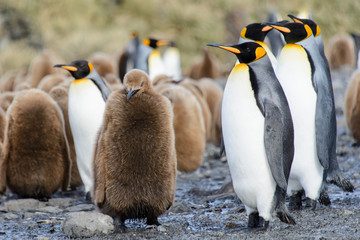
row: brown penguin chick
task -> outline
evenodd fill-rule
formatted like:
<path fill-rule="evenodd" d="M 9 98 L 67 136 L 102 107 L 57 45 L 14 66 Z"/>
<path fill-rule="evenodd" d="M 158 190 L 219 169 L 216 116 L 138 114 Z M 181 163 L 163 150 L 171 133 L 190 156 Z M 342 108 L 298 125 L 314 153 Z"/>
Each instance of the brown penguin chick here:
<path fill-rule="evenodd" d="M 57 61 L 57 57 L 53 55 L 53 54 L 46 50 L 45 50 L 33 59 L 30 65 L 28 74 L 27 81 L 29 81 L 32 88 L 36 88 L 38 85 L 41 79 L 47 75 L 56 73 L 66 75 L 64 76 L 69 76 L 69 73 L 64 71 L 58 71 L 60 70 L 52 67 L 57 63 L 55 62 L 62 62 L 58 60 Z"/>
<path fill-rule="evenodd" d="M 80 176 L 77 165 L 75 148 L 74 146 L 74 142 L 71 130 L 69 121 L 68 108 L 68 89 L 63 86 L 55 86 L 50 90 L 49 94 L 57 103 L 62 111 L 64 119 L 65 127 L 65 131 L 69 147 L 70 156 L 72 161 L 71 175 L 71 179 L 70 184 L 71 189 L 74 189 L 79 186 L 83 185 L 83 183 Z"/>
<path fill-rule="evenodd" d="M 15 79 L 16 79 L 17 73 L 14 71 L 7 71 L 0 79 L 0 91 L 1 93 L 11 91 L 13 91 Z"/>
<path fill-rule="evenodd" d="M 6 114 L 4 110 L 0 108 L 0 142 L 3 143 L 4 139 L 4 135 L 6 124 Z M 1 153 L 1 149 L 0 147 L 0 151 Z"/>
<path fill-rule="evenodd" d="M 101 52 L 97 52 L 95 53 L 89 57 L 89 62 L 91 62 L 96 70 L 100 76 L 105 77 L 107 73 L 108 74 L 115 74 L 115 69 L 114 64 L 115 60 L 108 54 Z"/>
<path fill-rule="evenodd" d="M 100 211 L 113 217 L 118 228 L 123 229 L 125 219 L 132 219 L 147 218 L 147 225 L 158 224 L 157 217 L 162 214 L 172 205 L 174 201 L 176 174 L 176 153 L 174 139 L 174 131 L 172 126 L 173 116 L 170 102 L 164 97 L 154 91 L 148 76 L 144 71 L 134 69 L 127 73 L 124 78 L 125 88 L 112 93 L 107 100 L 102 127 L 99 132 L 99 137 L 95 150 L 93 166 L 94 176 L 94 185 L 92 196 Z"/>
<path fill-rule="evenodd" d="M 190 65 L 187 76 L 190 78 L 197 80 L 205 77 L 215 79 L 220 77 L 221 72 L 219 67 L 220 65 L 216 58 L 212 56 L 208 48 L 203 48 L 202 50 L 203 54 L 202 58 L 196 60 Z"/>
<path fill-rule="evenodd" d="M 33 89 L 24 91 L 17 95 L 7 112 L 7 125 L 5 131 L 3 148 L 0 166 L 0 192 L 3 193 L 7 187 L 14 193 L 22 197 L 28 197 L 46 200 L 61 187 L 63 191 L 67 189 L 70 179 L 71 160 L 69 156 L 68 145 L 66 138 L 63 117 L 60 109 L 56 103 L 49 95 L 42 91 L 37 89 Z"/>
<path fill-rule="evenodd" d="M 201 106 L 195 96 L 188 90 L 185 87 L 174 84 L 164 83 L 166 84 L 161 84 L 155 89 L 165 96 L 171 101 L 173 109 L 174 117 L 173 125 L 175 133 L 175 144 L 177 156 L 177 170 L 187 172 L 196 170 L 202 164 L 206 141 L 206 136 L 204 120 L 202 113 Z"/>
<path fill-rule="evenodd" d="M 360 71 L 359 69 L 353 73 L 349 84 L 347 89 L 345 101 L 345 111 L 346 122 L 352 136 L 353 136 L 357 143 L 360 143 L 360 103 L 359 105 L 360 97 Z"/>
<path fill-rule="evenodd" d="M 211 135 L 211 131 L 212 115 L 208 105 L 206 101 L 206 94 L 201 88 L 197 81 L 187 78 L 189 79 L 183 79 L 185 80 L 179 82 L 180 85 L 183 86 L 193 93 L 193 94 L 196 98 L 201 106 L 202 113 L 204 120 L 205 127 L 206 133 L 206 139 L 209 140 Z"/>
<path fill-rule="evenodd" d="M 32 88 L 30 82 L 26 81 L 22 82 L 15 86 L 14 91 L 17 92 L 25 90 L 28 90 Z"/>
<path fill-rule="evenodd" d="M 56 74 L 51 74 L 42 78 L 40 82 L 39 83 L 37 88 L 42 90 L 48 93 L 49 93 L 52 88 L 58 85 L 64 81 L 66 77 L 64 75 Z"/>
<path fill-rule="evenodd" d="M 109 86 L 115 84 L 121 83 L 121 82 L 118 76 L 117 76 L 113 73 L 107 73 L 109 74 L 105 74 L 104 79 L 105 81 Z"/>
<path fill-rule="evenodd" d="M 109 86 L 109 88 L 111 92 L 115 92 L 116 91 L 124 88 L 123 84 L 121 83 L 117 83 L 119 84 L 113 84 Z"/>
<path fill-rule="evenodd" d="M 214 144 L 219 146 L 221 141 L 221 119 L 220 122 L 219 121 L 221 113 L 221 107 L 220 105 L 220 110 L 215 108 L 219 108 L 219 104 L 221 105 L 223 93 L 223 88 L 213 80 L 208 78 L 203 78 L 198 81 L 199 84 L 203 90 L 206 94 L 206 100 L 207 102 L 212 115 L 212 122 L 211 127 L 210 142 L 214 143 Z"/>
<path fill-rule="evenodd" d="M 350 35 L 348 34 L 336 34 L 330 38 L 327 48 L 327 54 L 328 56 L 330 69 L 334 70 L 339 68 L 342 66 L 347 65 L 351 67 L 352 69 L 355 65 L 355 58 L 356 60 L 355 51 L 355 46 L 354 41 Z"/>
<path fill-rule="evenodd" d="M 17 94 L 17 92 L 5 92 L 0 94 L 0 107 L 6 112 L 8 108 L 11 104 L 13 100 Z"/>

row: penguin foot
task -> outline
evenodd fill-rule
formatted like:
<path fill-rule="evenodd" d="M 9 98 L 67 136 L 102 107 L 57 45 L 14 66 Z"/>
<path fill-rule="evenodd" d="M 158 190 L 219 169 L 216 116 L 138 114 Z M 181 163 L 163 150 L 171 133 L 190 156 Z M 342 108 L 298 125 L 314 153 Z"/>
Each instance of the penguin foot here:
<path fill-rule="evenodd" d="M 51 197 L 40 197 L 38 200 L 42 202 L 48 202 L 50 198 Z"/>
<path fill-rule="evenodd" d="M 331 201 L 328 195 L 327 191 L 321 191 L 319 199 L 320 204 L 327 206 L 331 205 Z"/>
<path fill-rule="evenodd" d="M 258 212 L 254 212 L 250 214 L 248 220 L 248 228 L 257 228 L 263 225 L 264 224 L 263 221 L 264 221 L 263 218 L 260 217 Z"/>
<path fill-rule="evenodd" d="M 296 223 L 294 219 L 288 212 L 284 211 L 279 211 L 278 213 L 277 211 L 277 216 L 280 220 L 281 221 L 285 223 L 295 225 Z"/>
<path fill-rule="evenodd" d="M 353 185 L 348 178 L 344 177 L 341 173 L 337 172 L 338 173 L 332 174 L 332 176 L 327 176 L 327 182 L 335 185 L 339 187 L 345 191 L 348 192 L 352 192 L 354 191 L 354 187 Z"/>
<path fill-rule="evenodd" d="M 92 202 L 91 193 L 90 192 L 86 192 L 85 198 L 84 198 L 86 202 L 90 202 L 91 203 Z"/>
<path fill-rule="evenodd" d="M 317 201 L 316 200 L 310 199 L 311 209 L 311 210 L 315 211 L 317 203 Z"/>
<path fill-rule="evenodd" d="M 294 195 L 289 197 L 289 209 L 292 210 L 301 210 L 302 208 L 302 194 L 303 194 L 301 190 L 300 192 L 299 192 Z"/>
<path fill-rule="evenodd" d="M 115 217 L 114 218 L 114 222 L 115 228 L 116 228 L 118 232 L 123 233 L 125 232 L 126 228 L 124 221 L 124 220 L 121 219 L 121 217 L 117 216 Z"/>
<path fill-rule="evenodd" d="M 147 225 L 155 225 L 157 226 L 161 225 L 158 221 L 157 217 L 147 217 Z"/>

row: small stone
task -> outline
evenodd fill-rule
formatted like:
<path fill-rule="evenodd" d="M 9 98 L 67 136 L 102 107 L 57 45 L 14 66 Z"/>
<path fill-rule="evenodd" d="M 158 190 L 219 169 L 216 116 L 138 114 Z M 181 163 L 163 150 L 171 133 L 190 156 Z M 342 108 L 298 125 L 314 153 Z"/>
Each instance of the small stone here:
<path fill-rule="evenodd" d="M 74 212 L 69 214 L 61 225 L 61 231 L 65 233 L 67 236 L 75 238 L 90 237 L 103 235 L 112 233 L 115 231 L 115 227 L 113 223 L 113 219 L 110 216 L 95 212 Z"/>
<path fill-rule="evenodd" d="M 95 209 L 95 206 L 92 204 L 81 204 L 73 206 L 72 206 L 66 209 L 67 211 L 72 212 L 89 211 L 91 211 Z"/>
<path fill-rule="evenodd" d="M 48 205 L 51 206 L 55 206 L 61 208 L 65 208 L 70 206 L 76 203 L 77 201 L 76 199 L 72 198 L 51 198 L 50 200 L 49 198 Z"/>
<path fill-rule="evenodd" d="M 157 227 L 157 230 L 160 232 L 166 232 L 167 231 L 165 227 L 161 225 Z"/>
<path fill-rule="evenodd" d="M 18 215 L 11 213 L 6 213 L 0 216 L 2 217 L 2 218 L 6 220 L 18 219 L 20 217 Z"/>
<path fill-rule="evenodd" d="M 51 238 L 40 236 L 36 239 L 39 240 L 51 240 Z"/>
<path fill-rule="evenodd" d="M 17 200 L 11 200 L 3 203 L 3 207 L 9 212 L 31 211 L 34 211 L 35 209 L 39 208 L 40 204 L 40 203 L 38 200 L 34 199 L 19 199 Z"/>
<path fill-rule="evenodd" d="M 346 216 L 354 214 L 352 211 L 345 209 L 344 212 L 345 217 Z"/>
<path fill-rule="evenodd" d="M 37 211 L 41 212 L 50 213 L 55 213 L 55 214 L 63 212 L 63 210 L 58 207 L 51 206 L 47 206 L 42 208 L 37 209 Z"/>

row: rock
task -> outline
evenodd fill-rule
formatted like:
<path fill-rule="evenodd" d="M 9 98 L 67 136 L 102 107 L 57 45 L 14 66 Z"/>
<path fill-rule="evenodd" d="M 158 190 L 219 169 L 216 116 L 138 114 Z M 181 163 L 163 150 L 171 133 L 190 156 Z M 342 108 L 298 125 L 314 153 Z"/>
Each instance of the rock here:
<path fill-rule="evenodd" d="M 60 213 L 64 211 L 58 207 L 51 206 L 47 206 L 42 208 L 37 209 L 37 211 L 41 212 L 50 213 Z"/>
<path fill-rule="evenodd" d="M 108 234 L 115 232 L 115 227 L 113 223 L 113 219 L 110 216 L 95 212 L 74 212 L 69 214 L 61 225 L 61 231 L 65 233 L 67 236 L 75 238 L 90 237 Z"/>
<path fill-rule="evenodd" d="M 76 203 L 77 201 L 76 199 L 72 198 L 50 198 L 47 205 L 51 206 L 55 206 L 61 208 L 65 208 L 70 206 Z"/>
<path fill-rule="evenodd" d="M 95 209 L 95 206 L 92 204 L 81 204 L 73 206 L 72 206 L 66 209 L 68 212 L 72 212 L 87 211 L 91 211 Z"/>
<path fill-rule="evenodd" d="M 3 203 L 2 205 L 6 211 L 11 212 L 31 211 L 33 211 L 37 209 L 41 206 L 45 206 L 46 205 L 42 202 L 37 201 L 39 200 L 33 199 L 20 199 L 16 200 L 11 200 Z"/>
<path fill-rule="evenodd" d="M 176 201 L 173 206 L 169 209 L 169 212 L 174 213 L 187 213 L 192 212 L 192 209 L 183 201 Z"/>
<path fill-rule="evenodd" d="M 166 232 L 167 231 L 165 227 L 160 225 L 160 226 L 157 227 L 157 231 L 162 232 Z"/>
<path fill-rule="evenodd" d="M 6 213 L 0 216 L 2 217 L 2 218 L 6 220 L 10 220 L 19 218 L 19 216 L 15 214 L 11 213 Z"/>

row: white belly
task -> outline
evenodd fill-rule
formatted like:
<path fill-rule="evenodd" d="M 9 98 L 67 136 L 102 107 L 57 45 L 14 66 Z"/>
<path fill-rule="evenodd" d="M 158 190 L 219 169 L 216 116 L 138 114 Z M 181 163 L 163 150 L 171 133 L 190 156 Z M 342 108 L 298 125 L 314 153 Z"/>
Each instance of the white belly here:
<path fill-rule="evenodd" d="M 97 133 L 102 123 L 105 104 L 100 91 L 91 80 L 78 80 L 70 85 L 69 92 L 68 107 L 70 127 L 73 135 L 74 143 L 77 159 L 77 163 L 80 175 L 85 186 L 85 192 L 90 191 L 93 183 L 92 170 L 92 164 L 93 154 Z"/>
<path fill-rule="evenodd" d="M 295 148 L 294 157 L 290 174 L 288 192 L 290 195 L 296 191 L 304 189 L 307 196 L 317 200 L 322 181 L 323 169 L 317 156 L 315 128 L 315 117 L 317 96 L 312 84 L 311 77 L 311 70 L 309 62 L 307 60 L 306 52 L 300 48 L 296 46 L 292 48 L 287 48 L 282 51 L 279 57 L 278 65 L 276 71 L 277 76 L 282 86 L 288 101 L 292 116 L 294 128 L 294 144 Z"/>
<path fill-rule="evenodd" d="M 247 210 L 251 209 L 258 210 L 260 215 L 266 219 L 270 219 L 273 198 L 275 190 L 276 184 L 272 176 L 265 151 L 264 142 L 264 118 L 257 106 L 246 70 L 239 73 L 233 71 L 227 82 L 224 93 L 222 109 L 222 121 L 224 142 L 229 166 L 235 191 L 243 203 L 247 206 Z"/>
<path fill-rule="evenodd" d="M 148 60 L 149 64 L 149 77 L 151 80 L 152 81 L 158 76 L 164 74 L 166 74 L 165 67 L 160 55 L 160 54 L 157 50 L 153 50 L 153 51 L 150 55 Z"/>

